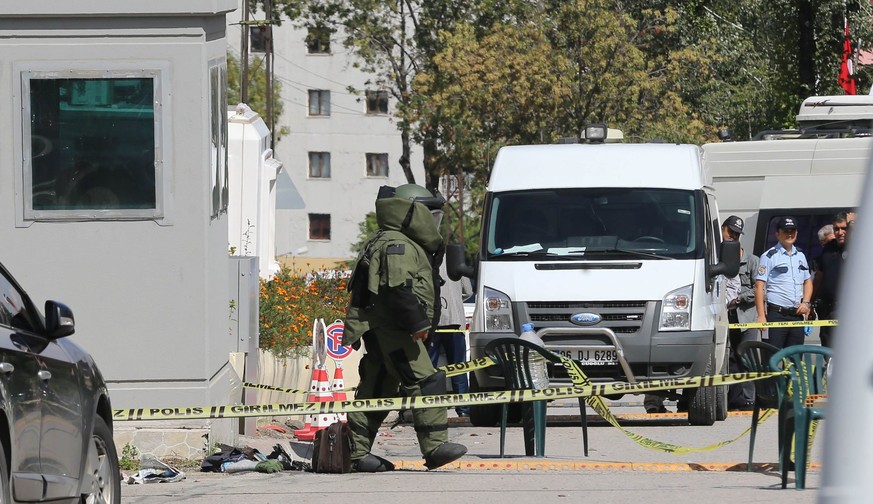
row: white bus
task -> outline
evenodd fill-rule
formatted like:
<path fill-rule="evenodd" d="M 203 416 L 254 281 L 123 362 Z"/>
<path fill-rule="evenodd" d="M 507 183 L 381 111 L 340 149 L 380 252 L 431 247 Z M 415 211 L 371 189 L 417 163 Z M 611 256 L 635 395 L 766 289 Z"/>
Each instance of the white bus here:
<path fill-rule="evenodd" d="M 811 97 L 804 101 L 797 116 L 798 130 L 764 131 L 749 141 L 704 144 L 704 163 L 713 178 L 713 185 L 718 195 L 721 220 L 731 214 L 745 219 L 745 233 L 741 240 L 745 248 L 759 255 L 775 243 L 775 223 L 779 216 L 792 215 L 798 219 L 799 233 L 797 245 L 812 258 L 820 251 L 817 234 L 820 227 L 830 223 L 834 213 L 858 206 L 873 139 L 870 135 L 873 118 L 873 96 L 868 95 Z"/>

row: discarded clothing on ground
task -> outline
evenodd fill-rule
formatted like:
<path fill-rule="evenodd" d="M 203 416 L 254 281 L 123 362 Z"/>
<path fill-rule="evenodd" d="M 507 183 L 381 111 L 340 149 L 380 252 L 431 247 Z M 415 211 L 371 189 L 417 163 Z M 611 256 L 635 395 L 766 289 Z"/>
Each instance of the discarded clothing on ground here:
<path fill-rule="evenodd" d="M 201 472 L 224 472 L 228 466 L 239 461 L 246 460 L 258 462 L 265 460 L 267 458 L 256 449 L 247 446 L 243 448 L 232 447 L 227 445 L 219 445 L 221 451 L 208 456 L 201 462 Z M 254 470 L 254 466 L 249 470 Z"/>
<path fill-rule="evenodd" d="M 256 471 L 264 473 L 273 473 L 280 472 L 284 470 L 283 464 L 277 460 L 266 460 L 257 463 L 255 469 Z"/>
<path fill-rule="evenodd" d="M 141 469 L 127 479 L 127 484 L 133 484 L 160 483 L 177 482 L 185 479 L 185 473 L 171 466 L 152 457 L 146 457 L 141 460 L 140 465 Z"/>
<path fill-rule="evenodd" d="M 293 456 L 288 453 L 279 443 L 273 446 L 273 450 L 267 457 L 268 460 L 276 460 L 281 463 L 283 470 L 298 471 L 307 471 L 311 470 L 311 464 L 302 460 L 295 460 Z"/>
<path fill-rule="evenodd" d="M 307 471 L 311 469 L 311 464 L 301 459 L 297 460 L 279 444 L 274 445 L 272 452 L 266 456 L 253 447 L 238 448 L 222 444 L 219 445 L 220 451 L 206 457 L 201 464 L 201 472 L 217 472 L 236 473 L 248 471 L 255 471 L 269 473 L 284 471 Z"/>

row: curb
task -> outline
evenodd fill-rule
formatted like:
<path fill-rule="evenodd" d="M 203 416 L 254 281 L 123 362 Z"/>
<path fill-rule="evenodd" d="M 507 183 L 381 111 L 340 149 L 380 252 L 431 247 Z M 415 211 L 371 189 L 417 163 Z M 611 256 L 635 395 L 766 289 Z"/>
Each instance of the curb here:
<path fill-rule="evenodd" d="M 604 472 L 623 471 L 646 472 L 747 472 L 747 463 L 651 463 L 629 462 L 594 462 L 572 461 L 471 461 L 459 460 L 442 467 L 438 470 L 469 471 L 562 472 Z M 401 460 L 393 462 L 398 470 L 411 471 L 427 471 L 421 460 Z M 766 473 L 771 472 L 778 472 L 778 464 L 772 463 L 752 463 L 752 472 Z M 817 462 L 811 462 L 808 470 L 820 470 L 821 464 Z"/>

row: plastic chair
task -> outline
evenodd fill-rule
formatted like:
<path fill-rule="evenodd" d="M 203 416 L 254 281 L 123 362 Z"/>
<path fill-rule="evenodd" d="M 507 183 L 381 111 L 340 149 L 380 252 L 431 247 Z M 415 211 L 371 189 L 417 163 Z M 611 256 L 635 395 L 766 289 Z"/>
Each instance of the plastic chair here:
<path fill-rule="evenodd" d="M 789 403 L 785 417 L 780 421 L 781 441 L 782 445 L 781 454 L 782 489 L 787 487 L 787 475 L 790 465 L 791 442 L 793 438 L 795 449 L 795 487 L 799 490 L 805 489 L 805 474 L 807 465 L 809 432 L 812 421 L 825 419 L 825 409 L 807 403 L 807 398 L 812 395 L 827 395 L 826 374 L 827 362 L 833 352 L 826 347 L 807 345 L 797 345 L 784 348 L 770 358 L 770 367 L 774 370 L 785 370 L 789 372 L 790 391 L 781 381 L 780 390 L 784 402 Z"/>
<path fill-rule="evenodd" d="M 779 420 L 783 414 L 781 410 L 781 401 L 782 397 L 779 391 L 778 381 L 785 380 L 784 376 L 753 381 L 755 393 L 750 436 L 749 455 L 747 467 L 747 472 L 752 470 L 753 457 L 757 427 L 761 410 L 768 409 L 778 409 Z M 736 349 L 743 370 L 747 372 L 770 372 L 770 358 L 780 349 L 768 343 L 757 341 L 742 341 Z M 780 437 L 779 445 L 780 449 L 782 445 Z M 781 424 L 781 420 L 776 423 Z"/>
<path fill-rule="evenodd" d="M 525 390 L 534 388 L 528 363 L 532 352 L 537 352 L 549 362 L 560 366 L 562 361 L 559 356 L 532 343 L 516 338 L 499 338 L 488 343 L 485 348 L 485 352 L 501 369 L 508 390 Z M 545 440 L 547 400 L 538 400 L 524 403 L 524 416 L 525 454 L 529 456 L 543 457 Z M 588 442 L 587 419 L 584 398 L 579 398 L 581 421 L 583 432 L 583 441 L 584 455 L 588 457 Z M 504 457 L 505 436 L 509 404 L 502 404 L 500 428 L 500 458 Z"/>

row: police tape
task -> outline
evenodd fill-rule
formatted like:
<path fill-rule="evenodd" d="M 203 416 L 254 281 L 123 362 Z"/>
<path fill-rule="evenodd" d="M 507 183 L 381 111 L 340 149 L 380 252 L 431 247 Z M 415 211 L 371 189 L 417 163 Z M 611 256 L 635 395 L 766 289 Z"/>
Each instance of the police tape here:
<path fill-rule="evenodd" d="M 581 387 L 551 387 L 539 390 L 519 390 L 386 398 L 317 402 L 276 403 L 270 404 L 159 408 L 134 408 L 113 410 L 113 419 L 120 421 L 210 419 L 317 414 L 321 414 L 423 409 L 494 404 L 517 403 L 538 400 L 547 400 L 657 391 L 735 384 L 772 377 L 784 373 L 741 373 L 737 374 L 664 379 L 637 383 L 618 383 L 598 384 Z"/>
<path fill-rule="evenodd" d="M 756 323 L 733 323 L 728 326 L 731 329 L 767 328 L 772 327 L 805 327 L 809 326 L 826 327 L 838 326 L 838 320 L 834 319 L 829 320 L 788 321 Z"/>
<path fill-rule="evenodd" d="M 702 447 L 693 447 L 677 445 L 655 440 L 632 432 L 622 427 L 601 396 L 593 395 L 586 398 L 585 402 L 599 415 L 611 425 L 618 429 L 632 440 L 644 448 L 676 454 L 684 454 L 698 452 L 711 451 L 732 443 L 742 438 L 752 430 L 751 426 L 734 438 Z M 562 362 L 575 386 L 585 386 L 591 383 L 577 362 L 563 357 Z M 773 414 L 775 410 L 765 410 L 759 418 L 757 424 L 761 424 Z M 776 375 L 781 373 L 770 373 Z"/>
<path fill-rule="evenodd" d="M 495 364 L 493 360 L 489 357 L 481 357 L 476 359 L 459 363 L 449 364 L 437 368 L 435 369 L 444 371 L 447 377 L 455 376 L 480 369 L 483 369 L 491 366 Z"/>
<path fill-rule="evenodd" d="M 249 382 L 245 382 L 241 384 L 244 388 L 248 388 L 271 391 L 281 392 L 291 394 L 307 394 L 311 392 L 310 390 L 305 390 L 289 388 L 284 388 L 263 384 L 258 384 Z M 348 392 L 357 390 L 357 387 L 346 387 L 348 388 L 336 389 L 330 389 L 330 392 Z"/>
<path fill-rule="evenodd" d="M 585 402 L 602 418 L 608 423 L 619 430 L 629 438 L 644 448 L 676 454 L 684 454 L 696 452 L 710 451 L 730 444 L 742 438 L 751 431 L 751 426 L 734 438 L 702 447 L 693 447 L 677 445 L 655 440 L 632 432 L 622 427 L 617 419 L 601 396 L 610 393 L 601 391 L 585 397 Z M 487 356 L 470 361 L 442 366 L 436 369 L 445 371 L 447 377 L 454 376 L 494 365 L 494 361 Z M 576 361 L 561 356 L 562 363 L 575 387 L 595 387 Z M 306 392 L 293 389 L 282 389 L 272 386 L 247 383 L 243 385 L 261 389 L 293 393 L 304 393 Z M 758 424 L 763 423 L 773 414 L 773 410 L 764 410 L 758 420 Z M 750 375 L 750 372 L 739 375 L 729 375 L 733 377 Z M 774 376 L 782 373 L 770 373 L 766 376 Z M 502 403 L 494 399 L 491 403 L 496 404 Z M 479 405 L 483 403 L 465 403 L 471 405 Z M 637 389 L 636 393 L 648 391 Z M 454 406 L 446 404 L 446 408 Z M 434 407 L 444 407 L 440 404 Z M 646 385 L 654 382 L 645 382 Z"/>
<path fill-rule="evenodd" d="M 495 364 L 489 357 L 482 357 L 474 360 L 454 364 L 450 364 L 436 368 L 445 372 L 447 377 L 451 377 L 467 373 L 472 371 L 489 367 Z M 283 388 L 270 385 L 245 382 L 241 385 L 246 388 L 280 392 L 291 394 L 306 394 L 311 391 L 305 390 L 289 388 Z M 330 390 L 333 392 L 347 392 L 356 390 L 358 387 L 347 387 L 349 388 Z"/>

